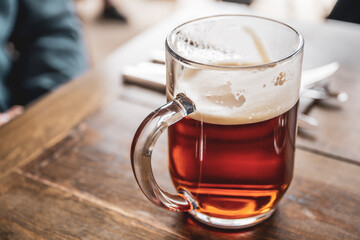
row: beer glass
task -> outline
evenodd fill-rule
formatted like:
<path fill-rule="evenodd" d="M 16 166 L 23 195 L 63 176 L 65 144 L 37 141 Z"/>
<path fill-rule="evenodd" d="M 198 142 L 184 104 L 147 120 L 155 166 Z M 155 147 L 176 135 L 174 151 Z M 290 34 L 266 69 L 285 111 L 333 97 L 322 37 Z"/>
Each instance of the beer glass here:
<path fill-rule="evenodd" d="M 174 29 L 166 38 L 166 89 L 167 103 L 150 114 L 141 124 L 134 137 L 131 150 L 131 156 L 133 171 L 139 186 L 148 199 L 155 204 L 174 211 L 187 211 L 198 221 L 214 227 L 235 229 L 252 226 L 268 218 L 273 212 L 288 188 L 293 175 L 293 166 L 297 125 L 297 109 L 299 97 L 303 49 L 304 42 L 301 34 L 291 27 L 283 23 L 262 17 L 239 15 L 218 15 L 195 20 L 183 24 Z M 179 193 L 173 194 L 164 191 L 156 184 L 151 167 L 151 157 L 154 146 L 159 136 L 168 129 L 169 167 L 171 180 Z"/>

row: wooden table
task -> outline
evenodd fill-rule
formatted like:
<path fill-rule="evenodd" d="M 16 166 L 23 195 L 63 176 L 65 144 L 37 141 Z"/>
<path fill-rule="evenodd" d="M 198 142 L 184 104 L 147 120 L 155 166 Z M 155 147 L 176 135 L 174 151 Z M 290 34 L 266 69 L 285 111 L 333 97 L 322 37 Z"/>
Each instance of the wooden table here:
<path fill-rule="evenodd" d="M 100 66 L 72 81 L 28 107 L 24 114 L 0 129 L 0 239 L 347 239 L 360 239 L 360 109 L 358 104 L 360 100 L 360 29 L 359 25 L 336 22 L 314 25 L 293 23 L 304 34 L 306 41 L 304 68 L 312 68 L 335 60 L 340 62 L 340 69 L 331 79 L 331 87 L 347 91 L 351 99 L 342 105 L 315 105 L 309 113 L 320 121 L 319 129 L 299 136 L 297 142 L 295 173 L 291 186 L 274 215 L 259 226 L 239 231 L 220 231 L 199 224 L 186 214 L 170 212 L 152 205 L 142 194 L 133 177 L 129 157 L 129 149 L 134 132 L 142 120 L 150 111 L 164 103 L 165 97 L 160 93 L 121 83 L 121 67 L 146 59 L 148 51 L 162 46 L 165 35 L 179 19 L 180 14 L 140 35 L 116 51 Z M 156 147 L 153 165 L 157 181 L 165 189 L 174 192 L 170 182 L 167 168 L 166 137 L 161 137 Z"/>

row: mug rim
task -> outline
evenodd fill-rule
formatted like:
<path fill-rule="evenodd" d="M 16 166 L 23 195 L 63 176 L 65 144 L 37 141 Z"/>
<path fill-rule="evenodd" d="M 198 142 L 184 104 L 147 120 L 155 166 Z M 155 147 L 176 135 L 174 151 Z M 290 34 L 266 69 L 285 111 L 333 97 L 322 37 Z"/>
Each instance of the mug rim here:
<path fill-rule="evenodd" d="M 222 14 L 216 15 L 208 16 L 191 20 L 177 26 L 167 35 L 165 43 L 165 47 L 168 53 L 172 54 L 172 57 L 181 62 L 190 65 L 205 69 L 219 69 L 226 70 L 246 69 L 261 68 L 272 67 L 277 64 L 285 61 L 294 57 L 300 53 L 303 49 L 304 45 L 304 39 L 301 33 L 294 28 L 287 24 L 270 18 L 259 16 L 254 15 L 234 14 Z M 299 43 L 296 49 L 286 56 L 277 60 L 261 64 L 247 65 L 240 65 L 236 66 L 232 65 L 220 65 L 214 64 L 204 63 L 197 61 L 192 60 L 183 56 L 175 51 L 169 44 L 171 36 L 180 29 L 187 25 L 200 21 L 208 19 L 218 18 L 222 18 L 225 17 L 239 17 L 254 18 L 273 22 L 284 26 L 288 28 L 294 32 L 297 36 L 299 40 Z"/>

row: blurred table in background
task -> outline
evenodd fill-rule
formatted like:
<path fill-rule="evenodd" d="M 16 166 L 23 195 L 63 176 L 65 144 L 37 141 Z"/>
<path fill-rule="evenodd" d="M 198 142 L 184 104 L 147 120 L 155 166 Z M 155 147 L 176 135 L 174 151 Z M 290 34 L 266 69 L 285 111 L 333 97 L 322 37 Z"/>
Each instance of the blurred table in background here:
<path fill-rule="evenodd" d="M 318 129 L 298 138 L 294 179 L 273 217 L 258 226 L 239 231 L 221 231 L 206 227 L 194 221 L 186 214 L 169 212 L 152 205 L 144 196 L 136 184 L 132 173 L 129 155 L 131 141 L 137 127 L 148 113 L 165 102 L 165 95 L 136 86 L 122 84 L 121 70 L 125 65 L 147 60 L 152 49 L 162 49 L 166 34 L 177 24 L 191 18 L 218 13 L 250 13 L 245 6 L 215 3 L 205 6 L 180 10 L 166 20 L 137 36 L 115 51 L 100 65 L 29 106 L 24 114 L 0 129 L 0 239 L 342 239 L 360 239 L 360 113 L 358 103 L 360 99 L 360 71 L 358 67 L 360 52 L 360 25 L 332 21 L 324 23 L 310 24 L 295 22 L 290 23 L 302 32 L 306 40 L 304 66 L 309 69 L 337 60 L 341 67 L 331 78 L 330 87 L 347 91 L 349 95 L 349 101 L 337 106 L 315 105 L 309 113 L 320 121 Z M 161 137 L 156 147 L 153 164 L 156 178 L 162 187 L 174 192 L 168 175 L 166 137 Z"/>
<path fill-rule="evenodd" d="M 127 21 L 123 21 L 116 19 L 110 19 L 102 17 L 105 0 L 75 0 L 78 14 L 80 19 L 81 19 L 86 43 L 92 65 L 98 65 L 104 60 L 107 55 L 136 35 L 167 17 L 180 7 L 176 0 L 111 0 L 111 1 L 118 11 Z"/>
<path fill-rule="evenodd" d="M 98 65 L 107 55 L 139 33 L 164 19 L 176 11 L 194 4 L 194 0 L 111 0 L 120 13 L 126 18 L 127 22 L 105 19 L 101 17 L 104 6 L 104 0 L 75 0 L 79 16 L 82 20 L 85 37 L 92 65 Z M 259 15 L 275 18 L 282 18 L 298 20 L 308 22 L 318 22 L 323 20 L 330 12 L 336 0 L 320 0 L 316 1 L 310 0 L 252 0 L 249 8 Z M 196 0 L 196 5 L 212 3 L 216 0 Z M 203 9 L 197 9 L 200 13 Z"/>

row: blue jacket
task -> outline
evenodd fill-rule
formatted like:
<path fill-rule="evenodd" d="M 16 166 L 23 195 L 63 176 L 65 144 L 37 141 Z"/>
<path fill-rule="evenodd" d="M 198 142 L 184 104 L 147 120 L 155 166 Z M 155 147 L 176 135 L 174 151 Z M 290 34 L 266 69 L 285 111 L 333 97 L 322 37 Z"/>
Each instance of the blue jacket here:
<path fill-rule="evenodd" d="M 45 93 L 55 88 L 74 77 L 86 69 L 87 63 L 80 28 L 79 22 L 74 12 L 74 8 L 71 0 L 0 0 L 0 112 L 4 111 L 14 104 L 25 105 Z"/>

